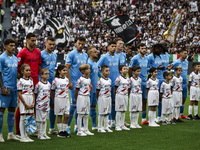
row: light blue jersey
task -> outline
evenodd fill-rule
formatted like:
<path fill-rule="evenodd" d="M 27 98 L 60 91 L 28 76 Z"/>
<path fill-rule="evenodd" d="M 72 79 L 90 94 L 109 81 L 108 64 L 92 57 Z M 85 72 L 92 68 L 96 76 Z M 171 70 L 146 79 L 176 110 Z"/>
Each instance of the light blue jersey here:
<path fill-rule="evenodd" d="M 188 65 L 188 61 L 186 60 L 183 62 L 179 57 L 179 59 L 173 62 L 173 64 L 172 62 L 173 66 L 174 70 L 176 66 L 181 66 L 182 68 L 182 72 L 181 76 L 183 79 L 183 84 L 188 82 L 186 81 L 189 79 L 187 79 Z"/>
<path fill-rule="evenodd" d="M 120 65 L 126 65 L 126 54 L 122 52 L 120 54 L 116 52 L 115 51 L 115 55 L 117 55 L 119 57 L 120 61 Z"/>
<path fill-rule="evenodd" d="M 87 54 L 83 52 L 84 53 L 80 53 L 76 50 L 78 49 L 75 49 L 69 53 L 66 58 L 66 64 L 70 64 L 71 66 L 69 70 L 70 71 L 70 75 L 71 81 L 74 85 L 75 86 L 77 81 L 82 75 L 82 74 L 79 70 L 79 66 L 82 64 L 86 64 L 87 62 L 88 56 Z"/>
<path fill-rule="evenodd" d="M 10 91 L 17 91 L 17 73 L 18 61 L 17 57 L 12 54 L 12 57 L 9 57 L 5 51 L 1 56 L 0 54 L 0 70 L 2 73 L 2 77 L 3 85 L 4 87 L 8 87 L 12 90 Z"/>
<path fill-rule="evenodd" d="M 115 82 L 116 78 L 120 75 L 119 70 L 119 68 L 118 68 L 120 64 L 120 60 L 118 56 L 117 55 L 111 56 L 108 51 L 106 54 L 101 56 L 101 57 L 97 63 L 100 68 L 102 65 L 108 65 L 110 70 L 110 74 L 109 78 L 110 78 L 112 82 L 112 86 L 114 87 L 115 86 Z"/>
<path fill-rule="evenodd" d="M 87 63 L 90 65 L 90 76 L 93 88 L 93 91 L 92 92 L 96 93 L 96 89 L 98 77 L 99 70 L 98 72 L 99 68 L 98 70 L 98 65 L 95 61 L 94 63 L 93 60 L 89 58 Z M 99 76 L 101 76 L 100 74 Z"/>
<path fill-rule="evenodd" d="M 135 65 L 136 65 L 141 67 L 141 72 L 139 76 L 142 80 L 142 84 L 140 85 L 146 85 L 147 79 L 147 72 L 148 60 L 147 56 L 144 56 L 144 58 L 141 57 L 140 54 L 138 54 L 134 56 L 131 60 L 129 64 L 129 68 L 130 66 L 131 68 Z"/>
<path fill-rule="evenodd" d="M 45 50 L 44 49 L 41 53 L 41 58 L 42 64 L 41 62 L 40 68 L 47 68 L 49 71 L 49 78 L 48 80 L 51 84 L 53 80 L 54 80 L 55 74 L 55 68 L 57 64 L 57 54 L 53 52 L 50 54 Z M 39 78 L 40 79 L 41 79 L 40 75 Z"/>
<path fill-rule="evenodd" d="M 155 59 L 153 53 L 152 53 L 147 56 L 148 58 L 148 70 L 153 67 L 157 68 L 158 66 L 163 65 L 163 62 L 161 56 L 155 55 Z M 162 70 L 158 70 L 158 74 L 156 78 L 160 80 L 164 79 L 163 78 L 163 71 Z"/>

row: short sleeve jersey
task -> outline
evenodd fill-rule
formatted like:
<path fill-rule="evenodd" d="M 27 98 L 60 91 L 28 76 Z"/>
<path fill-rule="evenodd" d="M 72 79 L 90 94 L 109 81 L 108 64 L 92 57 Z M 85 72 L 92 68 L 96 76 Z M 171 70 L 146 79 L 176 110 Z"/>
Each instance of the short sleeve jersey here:
<path fill-rule="evenodd" d="M 133 77 L 131 77 L 130 80 L 130 85 L 131 93 L 140 93 L 141 94 L 142 93 L 141 86 L 142 81 L 140 77 L 137 78 L 137 79 Z"/>
<path fill-rule="evenodd" d="M 34 93 L 37 94 L 36 105 L 36 109 L 38 109 L 44 111 L 49 111 L 50 95 L 51 84 L 49 83 L 50 82 L 44 83 L 41 81 L 39 81 L 37 85 L 35 87 Z"/>
<path fill-rule="evenodd" d="M 168 98 L 172 97 L 171 87 L 171 83 L 169 82 L 170 83 L 162 82 L 160 89 L 160 93 L 161 93 L 163 98 Z"/>
<path fill-rule="evenodd" d="M 120 54 L 116 52 L 115 51 L 115 55 L 117 55 L 119 57 L 120 61 L 120 65 L 126 65 L 126 54 L 122 52 Z"/>
<path fill-rule="evenodd" d="M 183 78 L 180 76 L 179 78 L 175 76 L 174 76 L 171 81 L 171 86 L 173 87 L 173 91 L 179 91 L 179 92 L 183 90 L 182 87 Z"/>
<path fill-rule="evenodd" d="M 191 82 L 191 86 L 198 87 L 199 87 L 200 77 L 199 79 L 199 74 L 197 74 L 194 72 L 192 72 L 189 77 L 189 82 Z"/>
<path fill-rule="evenodd" d="M 22 92 L 22 94 L 29 95 L 33 94 L 34 86 L 33 85 L 33 81 L 30 79 L 28 79 L 20 78 L 18 82 L 17 83 L 17 90 Z"/>
<path fill-rule="evenodd" d="M 121 74 L 115 81 L 115 86 L 117 87 L 116 94 L 127 95 L 128 95 L 128 91 L 130 83 L 129 78 L 128 77 L 124 78 Z"/>
<path fill-rule="evenodd" d="M 150 90 L 158 90 L 159 89 L 158 86 L 159 80 L 157 79 L 153 80 L 152 78 L 149 78 L 146 84 L 146 88 Z"/>
<path fill-rule="evenodd" d="M 67 77 L 61 78 L 57 78 L 57 77 L 53 80 L 51 90 L 55 90 L 55 97 L 62 98 L 68 97 L 69 85 L 69 81 Z"/>
<path fill-rule="evenodd" d="M 79 93 L 77 94 L 82 95 L 90 95 L 90 89 L 91 79 L 90 78 L 86 78 L 82 76 L 78 79 L 78 80 L 76 84 L 76 88 L 79 89 Z"/>
<path fill-rule="evenodd" d="M 8 56 L 6 52 L 4 52 L 4 53 L 0 55 L 0 72 L 2 72 L 2 78 L 3 86 L 8 87 L 12 90 L 10 91 L 16 91 L 17 89 L 17 72 L 18 62 L 17 57 L 13 55 L 10 57 Z"/>
<path fill-rule="evenodd" d="M 104 96 L 108 97 L 111 96 L 111 82 L 112 82 L 110 78 L 106 79 L 102 77 L 101 77 L 97 83 L 97 90 L 100 90 L 99 95 L 100 97 Z"/>

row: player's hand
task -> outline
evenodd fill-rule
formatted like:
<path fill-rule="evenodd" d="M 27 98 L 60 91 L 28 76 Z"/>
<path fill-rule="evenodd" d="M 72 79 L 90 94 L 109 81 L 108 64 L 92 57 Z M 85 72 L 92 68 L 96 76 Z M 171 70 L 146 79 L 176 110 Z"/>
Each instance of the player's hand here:
<path fill-rule="evenodd" d="M 165 66 L 160 65 L 156 68 L 159 70 L 164 70 L 165 68 Z"/>
<path fill-rule="evenodd" d="M 9 94 L 9 91 L 4 87 L 2 87 L 1 90 L 1 95 L 4 95 L 5 96 Z"/>
<path fill-rule="evenodd" d="M 167 69 L 170 70 L 172 69 L 173 65 L 171 64 L 167 66 Z"/>
<path fill-rule="evenodd" d="M 93 91 L 93 87 L 91 83 L 90 86 L 90 92 Z"/>
<path fill-rule="evenodd" d="M 69 85 L 69 89 L 72 90 L 73 90 L 73 85 L 70 81 Z"/>

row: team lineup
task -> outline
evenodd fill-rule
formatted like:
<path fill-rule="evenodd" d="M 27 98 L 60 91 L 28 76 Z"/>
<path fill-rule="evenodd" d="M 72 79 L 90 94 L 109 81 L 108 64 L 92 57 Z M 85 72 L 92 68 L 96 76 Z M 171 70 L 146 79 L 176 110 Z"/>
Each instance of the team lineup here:
<path fill-rule="evenodd" d="M 96 130 L 101 133 L 112 132 L 111 127 L 117 131 L 128 130 L 131 128 L 142 128 L 145 123 L 151 127 L 160 127 L 160 123 L 163 125 L 175 124 L 184 121 L 181 119 L 200 119 L 198 115 L 199 87 L 200 77 L 199 73 L 200 69 L 200 63 L 193 63 L 193 71 L 189 76 L 189 83 L 187 77 L 188 66 L 187 55 L 187 50 L 184 49 L 179 52 L 180 58 L 171 64 L 166 41 L 153 45 L 151 53 L 147 55 L 146 45 L 142 43 L 137 45 L 138 54 L 133 57 L 127 68 L 126 58 L 126 54 L 122 52 L 124 48 L 124 44 L 121 38 L 116 38 L 108 43 L 107 48 L 107 53 L 101 56 L 98 61 L 98 51 L 94 46 L 90 46 L 87 50 L 87 55 L 83 50 L 85 46 L 85 37 L 80 37 L 76 39 L 76 48 L 67 55 L 65 65 L 59 65 L 56 70 L 57 62 L 57 55 L 53 52 L 55 45 L 55 38 L 48 37 L 45 44 L 46 48 L 42 51 L 36 49 L 36 35 L 30 32 L 26 37 L 26 47 L 19 52 L 17 57 L 13 55 L 15 48 L 15 41 L 12 39 L 5 39 L 5 52 L 0 57 L 0 85 L 1 89 L 0 100 L 0 143 L 5 141 L 2 134 L 3 120 L 4 110 L 8 109 L 7 119 L 8 133 L 7 140 L 18 140 L 21 142 L 34 142 L 27 135 L 23 119 L 35 113 L 38 129 L 36 135 L 40 140 L 51 139 L 46 133 L 47 121 L 49 117 L 50 124 L 48 134 L 55 134 L 59 137 L 64 138 L 71 136 L 70 126 L 74 115 L 75 121 L 74 132 L 79 136 L 95 135 L 88 128 L 88 119 L 90 114 L 92 122 L 92 130 Z M 190 102 L 188 110 L 188 118 L 183 114 L 184 110 L 184 105 L 187 95 L 188 90 L 190 97 Z M 130 126 L 125 120 L 125 113 L 128 109 L 130 113 Z M 139 119 L 139 111 L 142 115 L 142 120 L 140 126 Z M 14 123 L 16 127 L 16 135 L 13 134 Z M 58 132 L 55 128 L 55 122 L 57 122 Z M 194 116 L 191 115 L 194 104 Z M 147 112 L 146 108 L 148 108 L 148 122 L 147 118 Z M 96 106 L 98 106 L 98 112 L 96 112 Z M 98 115 L 98 125 L 96 121 Z M 174 76 L 171 70 L 174 70 Z"/>

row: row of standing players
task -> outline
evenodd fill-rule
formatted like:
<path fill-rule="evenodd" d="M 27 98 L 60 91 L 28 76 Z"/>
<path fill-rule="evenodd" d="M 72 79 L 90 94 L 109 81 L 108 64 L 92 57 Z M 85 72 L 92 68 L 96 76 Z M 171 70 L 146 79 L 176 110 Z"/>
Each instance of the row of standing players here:
<path fill-rule="evenodd" d="M 88 49 L 89 59 L 87 54 L 82 52 L 85 45 L 85 38 L 79 37 L 76 42 L 76 49 L 69 53 L 66 58 L 67 76 L 69 80 L 69 88 L 74 90 L 70 90 L 71 103 L 70 112 L 67 130 L 68 132 L 73 116 L 75 109 L 76 111 L 75 90 L 75 86 L 77 81 L 82 74 L 79 70 L 79 66 L 82 64 L 89 63 L 91 72 L 90 72 L 93 88 L 93 90 L 90 94 L 91 105 L 90 110 L 90 114 L 92 119 L 93 129 L 96 129 L 96 107 L 95 109 L 97 103 L 96 98 L 96 89 L 98 74 L 100 78 L 101 76 L 99 69 L 102 65 L 108 65 L 111 73 L 109 77 L 112 81 L 111 88 L 112 105 L 111 110 L 111 115 L 110 113 L 109 118 L 112 128 L 115 123 L 115 109 L 114 90 L 115 80 L 119 75 L 118 66 L 126 63 L 126 58 L 124 53 L 122 52 L 123 48 L 123 41 L 119 38 L 115 39 L 115 42 L 111 42 L 107 47 L 108 53 L 102 56 L 96 64 L 97 55 L 97 51 L 94 47 L 89 50 Z M 160 86 L 163 80 L 162 75 L 166 68 L 171 69 L 172 67 L 181 66 L 183 70 L 181 75 L 183 78 L 183 104 L 187 96 L 187 73 L 188 63 L 186 59 L 187 55 L 187 51 L 180 51 L 180 60 L 173 62 L 173 66 L 169 65 L 169 55 L 163 51 L 165 49 L 164 44 L 157 44 L 153 46 L 152 52 L 149 56 L 145 56 L 146 52 L 146 47 L 143 43 L 138 46 L 138 55 L 134 56 L 130 62 L 128 72 L 132 74 L 131 69 L 133 65 L 137 65 L 141 67 L 141 71 L 140 78 L 142 79 L 141 88 L 143 92 L 142 96 L 143 102 L 142 120 L 142 124 L 148 123 L 145 118 L 146 118 L 146 94 L 145 90 L 147 72 L 148 68 L 155 67 L 158 69 L 158 74 L 159 84 Z M 35 48 L 35 44 L 36 38 L 34 34 L 31 33 L 26 36 L 27 47 L 20 51 L 17 57 L 18 57 L 18 70 L 20 70 L 21 64 L 26 63 L 30 65 L 31 71 L 31 77 L 35 86 L 39 80 L 38 75 L 39 69 L 44 67 L 49 69 L 50 75 L 48 80 L 51 84 L 54 77 L 54 73 L 57 62 L 57 58 L 56 54 L 52 52 L 55 45 L 55 40 L 49 37 L 46 42 L 46 49 L 41 52 Z M 13 130 L 13 124 L 14 120 L 11 119 L 15 110 L 16 104 L 9 105 L 5 106 L 4 102 L 1 102 L 0 117 L 2 117 L 4 112 L 5 108 L 8 108 L 8 120 L 13 120 L 8 122 L 9 134 L 8 139 L 17 138 L 12 134 Z M 54 126 L 55 122 L 54 107 L 51 100 L 50 109 L 50 128 L 49 133 L 56 133 Z M 10 44 L 5 44 L 7 49 L 4 54 L 1 55 L 1 57 L 8 57 L 7 51 L 12 57 L 12 51 L 14 47 L 10 48 Z M 1 67 L 3 82 L 6 81 L 5 77 L 15 77 L 16 74 L 6 74 Z M 20 119 L 18 110 L 16 113 L 16 121 Z M 10 87 L 11 91 L 15 91 L 16 86 Z M 76 120 L 77 114 L 75 111 L 75 124 L 78 124 Z M 17 66 L 11 64 L 12 69 L 16 68 Z M 180 107 L 183 114 L 183 110 L 184 106 Z M 16 124 L 17 128 L 19 124 L 19 120 Z M 77 127 L 76 125 L 74 130 L 77 131 Z M 158 111 L 158 117 L 159 115 L 161 111 Z M 181 114 L 182 118 L 186 116 Z M 0 123 L 0 128 L 2 130 L 1 123 Z M 5 86 L 9 87 L 5 82 Z M 15 130 L 19 133 L 19 129 Z M 2 62 L 6 60 L 1 59 Z M 11 63 L 17 63 L 15 61 Z M 10 99 L 13 99 L 12 95 Z M 160 107 L 161 102 L 159 102 Z M 0 134 L 2 131 L 0 130 Z"/>

